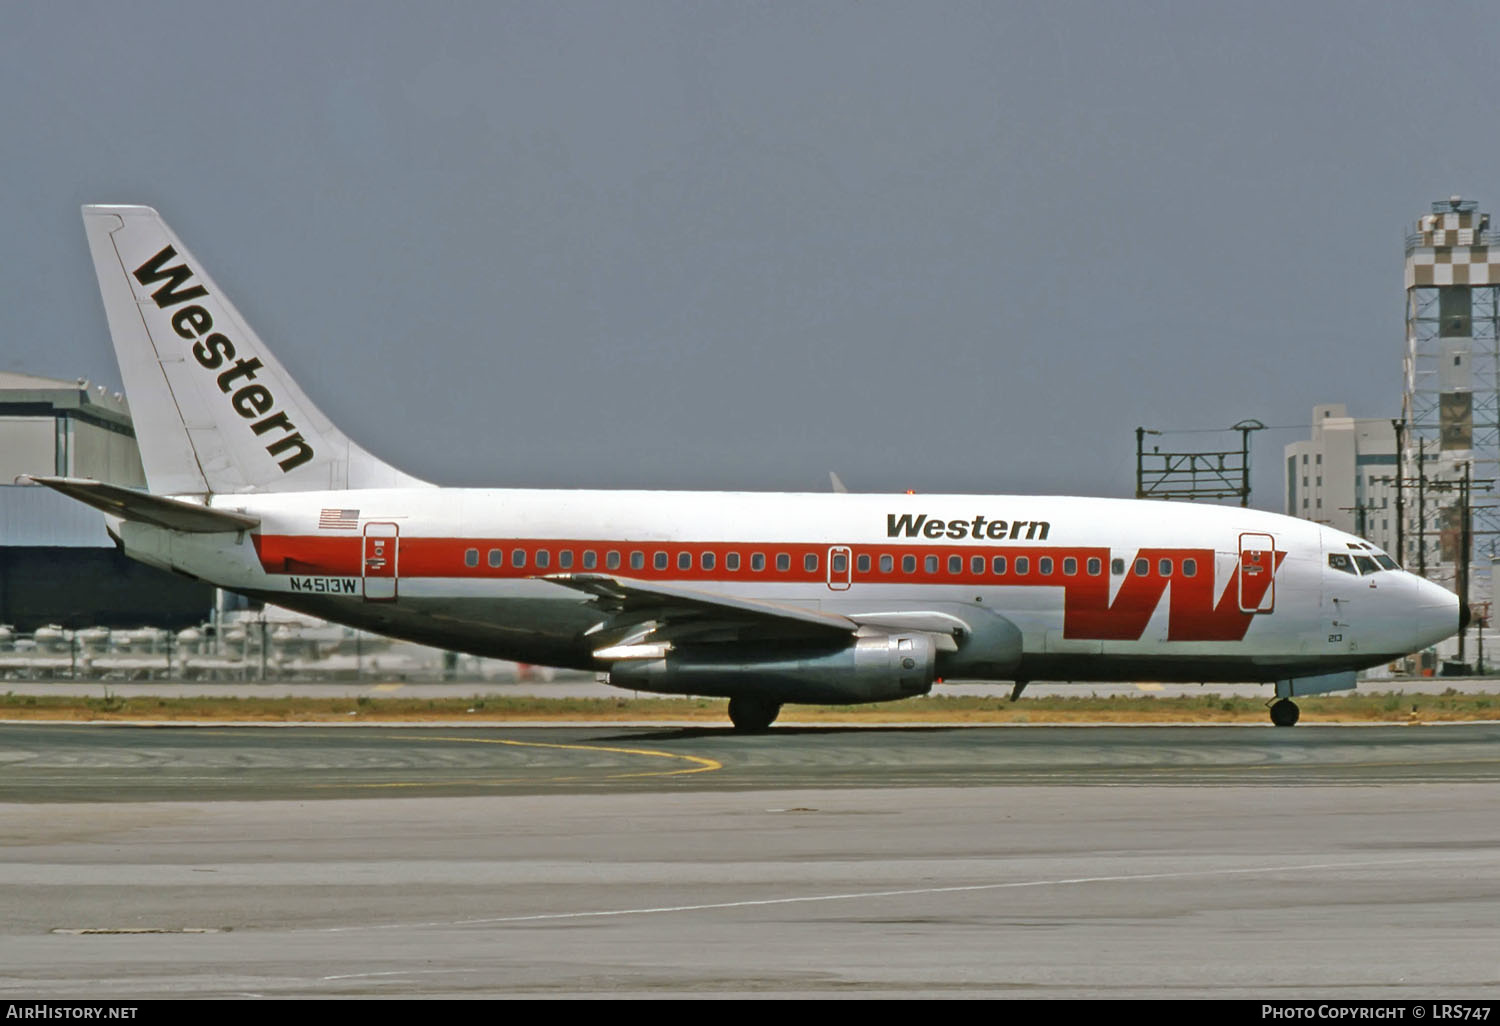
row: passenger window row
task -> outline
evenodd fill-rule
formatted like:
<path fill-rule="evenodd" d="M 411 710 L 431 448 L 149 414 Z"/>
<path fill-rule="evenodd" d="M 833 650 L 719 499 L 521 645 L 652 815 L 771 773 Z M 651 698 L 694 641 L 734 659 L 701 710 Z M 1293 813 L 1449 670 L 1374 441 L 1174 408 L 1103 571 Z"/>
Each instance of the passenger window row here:
<path fill-rule="evenodd" d="M 537 569 L 551 569 L 554 551 L 540 547 L 533 552 L 517 546 L 508 553 L 502 548 L 490 548 L 484 559 L 490 568 L 526 569 L 529 565 Z M 578 556 L 577 567 L 589 572 L 600 568 L 611 571 L 622 569 L 627 559 L 626 554 L 618 550 L 606 550 L 601 561 L 597 550 L 585 549 Z M 742 555 L 736 551 L 724 555 L 724 570 L 737 573 L 745 564 L 752 572 L 764 572 L 767 567 L 767 555 L 760 552 L 753 553 L 742 564 Z M 656 571 L 665 571 L 675 564 L 672 555 L 663 549 L 650 553 L 650 564 Z M 556 569 L 575 570 L 575 551 L 569 547 L 555 551 Z M 718 558 L 714 552 L 702 552 L 696 558 L 696 569 L 711 572 L 717 568 Z M 648 555 L 644 550 L 628 551 L 629 569 L 639 571 L 646 568 Z M 675 566 L 678 571 L 692 571 L 695 567 L 694 555 L 686 550 L 676 553 Z M 481 549 L 470 547 L 464 553 L 465 567 L 474 568 L 480 567 Z M 774 557 L 776 571 L 789 572 L 792 565 L 792 557 L 786 553 L 776 553 Z M 803 570 L 816 573 L 821 563 L 819 555 L 809 553 L 803 557 Z M 838 572 L 845 572 L 847 565 L 842 554 L 834 561 Z"/>
<path fill-rule="evenodd" d="M 935 575 L 946 569 L 947 575 L 983 575 L 987 568 L 991 576 L 1030 575 L 1033 561 L 1027 556 L 973 556 L 927 554 L 920 559 L 921 573 Z M 530 553 L 519 546 L 508 551 L 497 547 L 489 549 L 484 559 L 490 568 L 527 569 L 529 559 L 536 570 L 552 570 L 554 551 L 542 547 Z M 1036 573 L 1051 577 L 1060 570 L 1062 577 L 1077 577 L 1081 571 L 1092 578 L 1103 574 L 1103 561 L 1098 557 L 1088 557 L 1081 566 L 1076 556 L 1036 558 Z M 594 549 L 584 549 L 578 556 L 577 567 L 585 571 L 623 569 L 627 556 L 619 550 L 606 550 L 602 560 Z M 695 556 L 689 551 L 677 551 L 675 562 L 668 551 L 657 550 L 649 555 L 652 568 L 664 572 L 674 565 L 678 571 L 689 572 L 695 570 Z M 741 552 L 731 552 L 724 554 L 724 570 L 738 573 L 745 564 L 751 572 L 765 572 L 768 562 L 766 553 L 754 552 L 742 563 Z M 1156 574 L 1168 578 L 1176 572 L 1187 578 L 1196 576 L 1197 564 L 1194 558 L 1186 558 L 1177 563 L 1167 557 L 1156 560 Z M 575 570 L 575 551 L 569 547 L 555 551 L 556 570 Z M 642 571 L 647 566 L 647 553 L 641 550 L 628 551 L 628 569 Z M 714 571 L 718 564 L 714 552 L 703 552 L 697 555 L 696 570 Z M 900 573 L 917 574 L 920 561 L 914 553 L 900 556 Z M 894 574 L 897 558 L 889 553 L 878 555 L 879 573 Z M 854 561 L 858 574 L 869 574 L 874 561 L 870 553 L 860 553 Z M 804 572 L 817 573 L 821 564 L 820 555 L 808 552 L 801 561 Z M 777 572 L 790 572 L 793 557 L 787 553 L 774 553 L 774 565 Z M 1152 568 L 1151 559 L 1137 558 L 1131 568 L 1134 576 L 1148 576 Z M 480 566 L 481 549 L 467 548 L 464 557 L 465 566 L 473 568 Z M 837 551 L 833 557 L 833 573 L 848 573 L 847 555 Z M 1111 574 L 1124 575 L 1126 568 L 1125 561 L 1117 558 L 1111 561 Z M 1367 557 L 1357 556 L 1362 562 L 1371 562 Z M 1336 557 L 1330 556 L 1331 567 Z"/>

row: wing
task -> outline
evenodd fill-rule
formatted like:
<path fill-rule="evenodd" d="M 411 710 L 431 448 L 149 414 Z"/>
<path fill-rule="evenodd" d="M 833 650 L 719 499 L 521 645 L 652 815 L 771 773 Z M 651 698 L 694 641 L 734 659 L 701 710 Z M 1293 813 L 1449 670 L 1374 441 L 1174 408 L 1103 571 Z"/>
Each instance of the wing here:
<path fill-rule="evenodd" d="M 704 644 L 749 641 L 850 641 L 862 625 L 841 615 L 732 596 L 710 594 L 686 588 L 596 574 L 549 574 L 543 579 L 592 595 L 604 617 L 589 633 L 596 643 L 595 656 L 601 659 L 628 658 L 649 654 L 634 649 L 684 643 Z"/>

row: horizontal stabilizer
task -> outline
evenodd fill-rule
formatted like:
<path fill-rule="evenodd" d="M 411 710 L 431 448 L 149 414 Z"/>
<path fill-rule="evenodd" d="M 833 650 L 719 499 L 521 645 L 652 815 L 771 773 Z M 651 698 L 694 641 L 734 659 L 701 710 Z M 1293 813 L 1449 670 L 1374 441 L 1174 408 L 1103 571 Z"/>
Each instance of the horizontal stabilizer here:
<path fill-rule="evenodd" d="M 214 509 L 181 500 L 159 496 L 90 479 L 65 477 L 25 476 L 21 480 L 43 485 L 109 514 L 128 520 L 189 533 L 213 533 L 246 531 L 259 526 L 260 520 L 247 515 Z"/>

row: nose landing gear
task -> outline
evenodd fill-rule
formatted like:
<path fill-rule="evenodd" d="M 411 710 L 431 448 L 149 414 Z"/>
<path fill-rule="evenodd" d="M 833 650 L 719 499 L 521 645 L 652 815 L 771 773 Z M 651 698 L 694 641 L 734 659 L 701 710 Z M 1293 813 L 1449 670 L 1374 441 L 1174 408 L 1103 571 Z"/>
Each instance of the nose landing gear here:
<path fill-rule="evenodd" d="M 1288 699 L 1283 698 L 1276 701 L 1270 705 L 1269 710 L 1272 723 L 1278 727 L 1290 727 L 1296 724 L 1300 716 L 1300 709 L 1295 703 Z"/>

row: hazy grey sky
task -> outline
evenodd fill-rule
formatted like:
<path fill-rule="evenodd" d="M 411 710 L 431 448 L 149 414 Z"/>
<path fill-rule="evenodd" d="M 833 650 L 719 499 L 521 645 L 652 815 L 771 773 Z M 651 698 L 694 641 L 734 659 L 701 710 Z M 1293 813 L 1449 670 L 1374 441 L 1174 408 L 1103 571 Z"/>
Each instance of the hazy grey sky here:
<path fill-rule="evenodd" d="M 119 384 L 77 210 L 86 201 L 156 205 L 315 401 L 358 442 L 413 473 L 448 484 L 823 490 L 832 468 L 855 490 L 1131 492 L 1135 425 L 1202 429 L 1254 416 L 1271 425 L 1305 425 L 1314 402 L 1345 401 L 1356 416 L 1396 416 L 1400 399 L 1403 234 L 1432 201 L 1458 192 L 1500 211 L 1500 145 L 1492 89 L 1500 26 L 1491 4 L 921 3 L 36 3 L 0 0 L 0 142 L 4 156 L 0 369 Z M 1279 507 L 1281 446 L 1301 434 L 1278 430 L 1257 440 L 1256 505 Z"/>

